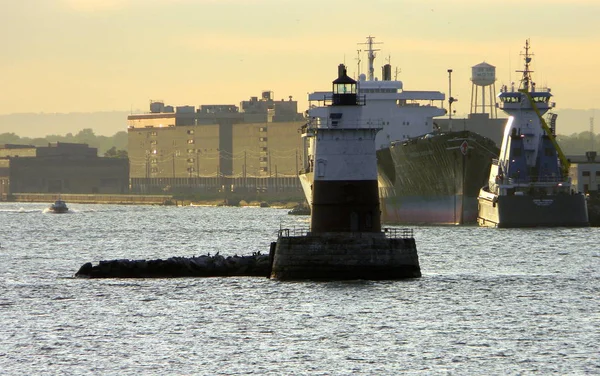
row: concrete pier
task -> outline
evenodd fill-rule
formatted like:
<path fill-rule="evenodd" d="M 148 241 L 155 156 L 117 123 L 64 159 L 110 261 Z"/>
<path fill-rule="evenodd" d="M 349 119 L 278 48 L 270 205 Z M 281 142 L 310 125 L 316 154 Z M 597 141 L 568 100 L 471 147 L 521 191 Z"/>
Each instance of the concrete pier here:
<path fill-rule="evenodd" d="M 421 275 L 415 241 L 410 230 L 379 233 L 323 233 L 302 235 L 283 230 L 279 234 L 272 259 L 271 278 L 282 280 L 297 280 L 301 279 L 328 280 L 366 279 L 371 280 L 391 280 L 420 277 Z"/>

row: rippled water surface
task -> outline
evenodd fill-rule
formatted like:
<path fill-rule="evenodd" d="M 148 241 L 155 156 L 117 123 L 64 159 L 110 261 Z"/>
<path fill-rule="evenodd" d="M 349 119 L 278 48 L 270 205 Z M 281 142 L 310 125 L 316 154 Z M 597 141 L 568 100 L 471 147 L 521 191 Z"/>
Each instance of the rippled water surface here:
<path fill-rule="evenodd" d="M 287 210 L 271 208 L 166 207 L 70 204 L 74 213 L 59 215 L 45 213 L 43 204 L 0 204 L 0 373 L 6 375 L 61 374 L 176 375 L 291 374 L 340 375 L 454 374 L 459 375 L 505 374 L 600 374 L 600 228 L 505 230 L 470 227 L 414 227 L 423 277 L 415 280 L 387 282 L 281 282 L 260 278 L 214 278 L 85 280 L 71 277 L 83 263 L 123 258 L 148 259 L 205 254 L 242 255 L 267 251 L 280 227 L 308 227 L 308 217 L 287 216 Z"/>

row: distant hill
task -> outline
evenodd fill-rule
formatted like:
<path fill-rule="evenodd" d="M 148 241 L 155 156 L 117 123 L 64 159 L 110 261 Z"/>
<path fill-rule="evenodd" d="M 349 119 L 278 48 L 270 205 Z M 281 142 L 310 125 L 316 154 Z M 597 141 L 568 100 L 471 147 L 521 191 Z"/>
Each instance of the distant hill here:
<path fill-rule="evenodd" d="M 92 129 L 96 135 L 105 136 L 111 136 L 118 132 L 127 130 L 127 117 L 130 113 L 126 111 L 111 111 L 109 112 L 74 113 L 23 113 L 0 115 L 0 133 L 14 133 L 21 137 L 44 137 L 51 134 L 58 135 L 75 134 L 84 129 Z M 592 110 L 563 109 L 554 111 L 559 115 L 557 121 L 557 134 L 566 135 L 589 131 L 591 117 L 596 116 L 594 134 L 600 133 L 600 109 Z"/>
<path fill-rule="evenodd" d="M 595 117 L 594 126 L 594 134 L 600 133 L 600 109 L 579 110 L 577 109 L 563 109 L 554 111 L 558 115 L 557 122 L 557 128 L 556 133 L 563 135 L 571 135 L 575 133 L 588 132 L 590 131 L 590 118 Z"/>
<path fill-rule="evenodd" d="M 118 132 L 127 130 L 127 117 L 130 113 L 126 111 L 111 111 L 109 112 L 73 113 L 18 113 L 14 114 L 0 115 L 0 134 L 5 133 L 14 133 L 21 137 L 44 137 L 51 134 L 58 135 L 65 135 L 69 133 L 75 134 L 84 129 L 88 128 L 93 130 L 96 135 L 111 136 Z"/>

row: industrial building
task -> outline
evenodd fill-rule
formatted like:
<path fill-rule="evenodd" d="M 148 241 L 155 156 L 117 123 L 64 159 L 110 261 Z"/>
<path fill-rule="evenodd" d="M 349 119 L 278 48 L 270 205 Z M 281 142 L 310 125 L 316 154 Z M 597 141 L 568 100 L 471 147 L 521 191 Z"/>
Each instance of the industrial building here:
<path fill-rule="evenodd" d="M 570 162 L 569 176 L 571 177 L 573 186 L 577 192 L 588 194 L 600 194 L 600 160 L 596 160 L 597 154 L 595 151 L 588 151 L 585 156 L 567 156 Z"/>
<path fill-rule="evenodd" d="M 144 194 L 167 192 L 177 193 L 196 192 L 302 192 L 297 176 L 303 148 L 299 130 L 304 123 L 304 117 L 297 109 L 297 102 L 290 97 L 286 100 L 274 100 L 272 92 L 264 91 L 260 97 L 253 97 L 237 106 L 229 105 L 173 106 L 165 105 L 163 101 L 150 101 L 150 113 L 128 115 L 128 151 L 130 162 L 131 192 Z"/>
<path fill-rule="evenodd" d="M 129 166 L 127 159 L 98 157 L 97 148 L 92 148 L 85 144 L 79 144 L 56 142 L 44 147 L 38 147 L 31 145 L 15 145 L 9 144 L 0 146 L 0 197 L 5 201 L 12 193 L 70 193 L 87 194 L 91 193 L 108 194 L 115 194 L 128 193 Z"/>

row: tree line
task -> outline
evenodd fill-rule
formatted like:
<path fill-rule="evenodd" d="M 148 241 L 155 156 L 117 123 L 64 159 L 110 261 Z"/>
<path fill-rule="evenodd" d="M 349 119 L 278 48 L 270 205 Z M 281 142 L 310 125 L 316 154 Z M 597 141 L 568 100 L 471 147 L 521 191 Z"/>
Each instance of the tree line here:
<path fill-rule="evenodd" d="M 574 133 L 569 136 L 559 134 L 556 137 L 557 142 L 565 155 L 584 155 L 588 151 L 598 150 L 600 146 L 600 135 L 585 131 L 586 132 Z"/>
<path fill-rule="evenodd" d="M 81 143 L 86 144 L 91 147 L 97 148 L 99 156 L 116 157 L 127 157 L 127 149 L 128 137 L 127 132 L 123 131 L 118 132 L 112 136 L 108 137 L 107 136 L 95 135 L 93 130 L 89 128 L 85 128 L 75 134 L 69 133 L 65 135 L 48 135 L 44 137 L 32 138 L 19 136 L 14 133 L 6 133 L 0 134 L 0 145 L 11 144 L 41 146 L 46 146 L 50 143 L 60 142 L 69 143 Z"/>
<path fill-rule="evenodd" d="M 77 143 L 84 143 L 90 146 L 98 149 L 99 155 L 110 157 L 127 157 L 128 136 L 126 131 L 121 131 L 109 137 L 105 136 L 95 135 L 93 130 L 89 128 L 85 128 L 75 134 L 69 133 L 65 135 L 48 135 L 44 137 L 36 138 L 21 137 L 13 133 L 6 133 L 0 134 L 0 145 L 5 144 L 16 144 L 40 146 L 46 146 L 50 143 L 56 142 Z M 579 133 L 574 133 L 570 135 L 557 135 L 557 141 L 565 155 L 584 155 L 588 151 L 597 150 L 600 146 L 600 135 L 587 131 Z"/>

